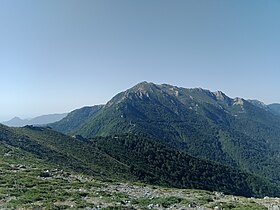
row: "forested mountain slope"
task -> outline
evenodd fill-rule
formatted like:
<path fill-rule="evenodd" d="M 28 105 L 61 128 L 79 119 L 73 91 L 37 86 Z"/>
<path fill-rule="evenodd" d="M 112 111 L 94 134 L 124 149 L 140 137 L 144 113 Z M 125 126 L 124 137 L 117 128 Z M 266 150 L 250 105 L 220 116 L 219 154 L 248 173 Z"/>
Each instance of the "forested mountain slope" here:
<path fill-rule="evenodd" d="M 115 96 L 102 108 L 94 115 L 85 119 L 82 123 L 65 133 L 74 134 L 79 134 L 85 137 L 103 136 L 126 133 L 130 133 L 148 136 L 157 139 L 169 147 L 182 151 L 199 158 L 214 161 L 220 164 L 231 166 L 254 174 L 272 179 L 278 183 L 280 179 L 280 146 L 279 142 L 280 136 L 280 117 L 253 103 L 240 98 L 231 98 L 227 96 L 221 91 L 213 92 L 199 88 L 192 89 L 182 88 L 165 84 L 161 85 L 157 85 L 152 83 L 143 82 Z"/>
<path fill-rule="evenodd" d="M 263 196 L 267 195 L 274 196 L 279 195 L 279 188 L 268 180 L 247 173 L 242 171 L 203 160 L 198 159 L 190 156 L 185 153 L 169 148 L 165 145 L 161 144 L 158 140 L 130 134 L 103 138 L 99 137 L 91 140 L 85 139 L 81 140 L 63 135 L 48 128 L 44 128 L 29 126 L 22 128 L 11 128 L 0 125 L 0 147 L 6 155 L 10 154 L 12 159 L 15 151 L 24 155 L 20 164 L 26 164 L 25 156 L 29 158 L 28 160 L 42 164 L 55 166 L 60 169 L 65 169 L 88 175 L 92 175 L 101 179 L 108 179 L 132 181 L 143 181 L 147 183 L 186 188 L 207 189 L 213 191 L 220 191 L 232 194 L 248 196 Z"/>

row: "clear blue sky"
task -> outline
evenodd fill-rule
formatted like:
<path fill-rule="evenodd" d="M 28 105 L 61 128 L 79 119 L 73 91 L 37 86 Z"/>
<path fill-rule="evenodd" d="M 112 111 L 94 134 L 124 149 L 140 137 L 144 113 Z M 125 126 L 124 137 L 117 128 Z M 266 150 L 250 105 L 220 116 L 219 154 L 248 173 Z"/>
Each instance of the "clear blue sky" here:
<path fill-rule="evenodd" d="M 0 121 L 8 119 L 14 116 L 30 117 L 42 114 L 65 112 L 86 105 L 105 103 L 114 95 L 144 80 L 156 83 L 166 83 L 186 87 L 200 87 L 212 90 L 221 90 L 232 97 L 256 98 L 267 103 L 280 102 L 280 1 L 274 0 L 127 0 L 0 0 Z"/>

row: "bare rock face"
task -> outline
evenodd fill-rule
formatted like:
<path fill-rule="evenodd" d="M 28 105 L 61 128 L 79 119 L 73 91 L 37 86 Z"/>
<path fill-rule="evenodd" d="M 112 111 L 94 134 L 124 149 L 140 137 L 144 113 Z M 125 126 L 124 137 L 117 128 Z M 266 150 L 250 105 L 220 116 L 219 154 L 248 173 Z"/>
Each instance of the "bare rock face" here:
<path fill-rule="evenodd" d="M 280 207 L 277 205 L 272 205 L 268 207 L 268 210 L 280 210 Z"/>
<path fill-rule="evenodd" d="M 234 104 L 232 105 L 238 105 L 243 106 L 244 102 L 244 99 L 240 98 L 239 99 L 238 97 L 234 99 Z"/>
<path fill-rule="evenodd" d="M 213 92 L 213 93 L 215 96 L 217 100 L 221 100 L 221 101 L 225 100 L 226 96 L 225 95 L 222 91 L 215 91 L 217 92 Z"/>

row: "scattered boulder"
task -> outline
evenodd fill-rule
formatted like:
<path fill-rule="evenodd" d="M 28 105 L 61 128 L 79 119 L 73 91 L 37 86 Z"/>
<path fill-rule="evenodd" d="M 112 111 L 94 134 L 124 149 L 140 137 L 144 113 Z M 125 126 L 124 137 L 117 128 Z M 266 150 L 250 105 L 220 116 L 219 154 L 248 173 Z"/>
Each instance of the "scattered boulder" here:
<path fill-rule="evenodd" d="M 44 170 L 46 171 L 41 172 L 39 176 L 43 178 L 47 178 L 52 177 L 52 175 L 49 170 Z"/>

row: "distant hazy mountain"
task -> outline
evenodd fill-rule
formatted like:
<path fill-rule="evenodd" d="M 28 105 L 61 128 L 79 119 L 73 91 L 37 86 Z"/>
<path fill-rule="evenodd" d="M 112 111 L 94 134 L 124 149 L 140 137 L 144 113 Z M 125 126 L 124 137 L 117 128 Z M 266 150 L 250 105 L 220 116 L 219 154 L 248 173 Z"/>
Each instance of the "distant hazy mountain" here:
<path fill-rule="evenodd" d="M 17 127 L 21 127 L 27 125 L 45 125 L 47 124 L 56 122 L 62 119 L 67 116 L 67 113 L 62 113 L 64 114 L 52 114 L 39 116 L 31 119 L 22 119 L 18 117 L 15 117 L 8 121 L 1 123 L 8 126 Z"/>
<path fill-rule="evenodd" d="M 29 123 L 27 122 L 30 121 L 26 119 L 22 119 L 18 117 L 15 117 L 10 120 L 5 122 L 2 122 L 2 124 L 9 126 L 20 127 L 25 125 Z"/>

